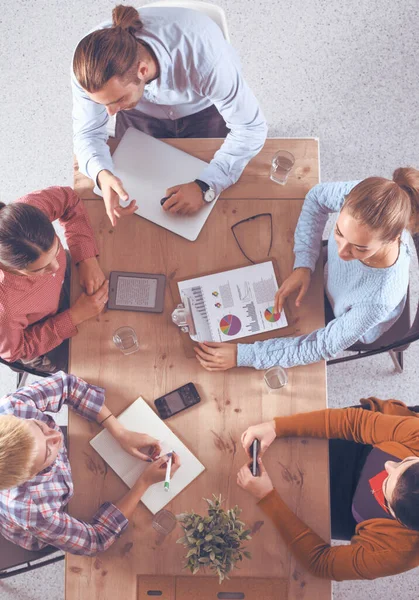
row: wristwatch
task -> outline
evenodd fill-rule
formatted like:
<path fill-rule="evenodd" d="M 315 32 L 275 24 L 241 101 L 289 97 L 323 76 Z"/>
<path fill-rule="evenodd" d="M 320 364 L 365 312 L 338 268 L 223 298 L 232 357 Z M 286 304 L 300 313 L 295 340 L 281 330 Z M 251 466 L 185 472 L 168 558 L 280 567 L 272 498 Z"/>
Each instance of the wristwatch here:
<path fill-rule="evenodd" d="M 193 180 L 200 188 L 202 192 L 203 200 L 208 203 L 212 202 L 215 199 L 216 195 L 215 190 L 211 188 L 208 184 L 201 180 L 197 179 Z"/>

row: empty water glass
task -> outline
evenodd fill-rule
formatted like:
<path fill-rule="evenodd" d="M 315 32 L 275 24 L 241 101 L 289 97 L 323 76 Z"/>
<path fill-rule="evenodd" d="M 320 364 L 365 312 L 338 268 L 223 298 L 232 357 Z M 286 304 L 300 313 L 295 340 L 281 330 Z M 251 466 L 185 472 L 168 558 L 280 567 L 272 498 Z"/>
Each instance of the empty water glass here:
<path fill-rule="evenodd" d="M 270 179 L 275 182 L 284 185 L 286 184 L 289 174 L 295 162 L 294 156 L 289 152 L 280 150 L 276 153 L 272 159 L 271 166 Z"/>
<path fill-rule="evenodd" d="M 269 394 L 270 393 L 276 393 L 287 384 L 288 380 L 287 373 L 282 367 L 278 366 L 274 366 L 266 371 L 264 375 L 264 380 Z"/>
<path fill-rule="evenodd" d="M 138 339 L 136 334 L 133 328 L 127 326 L 123 326 L 116 330 L 113 335 L 113 341 L 116 346 L 124 355 L 128 355 L 136 352 L 140 349 Z"/>
<path fill-rule="evenodd" d="M 162 509 L 154 516 L 152 523 L 153 528 L 159 533 L 165 536 L 172 532 L 176 526 L 177 520 L 175 515 L 169 511 Z"/>

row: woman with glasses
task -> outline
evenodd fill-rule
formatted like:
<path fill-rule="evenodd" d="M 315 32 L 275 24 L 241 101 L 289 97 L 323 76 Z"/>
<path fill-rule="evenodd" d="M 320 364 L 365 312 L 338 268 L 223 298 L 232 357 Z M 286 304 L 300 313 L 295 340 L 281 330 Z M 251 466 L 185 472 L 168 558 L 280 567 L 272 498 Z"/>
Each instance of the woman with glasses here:
<path fill-rule="evenodd" d="M 52 187 L 37 192 L 31 193 L 8 205 L 0 203 L 0 357 L 10 362 L 19 362 L 43 371 L 52 372 L 60 368 L 67 368 L 67 351 L 61 344 L 76 334 L 78 324 L 101 313 L 108 296 L 108 284 L 97 260 L 98 251 L 91 225 L 83 203 L 70 187 Z M 69 300 L 70 266 L 72 260 L 78 267 L 79 279 L 84 291 L 70 309 Z M 62 225 L 69 248 L 71 259 L 66 253 L 52 225 L 56 219 Z"/>
<path fill-rule="evenodd" d="M 276 338 L 251 344 L 201 343 L 195 350 L 197 358 L 203 367 L 211 371 L 224 370 L 237 366 L 265 369 L 275 365 L 286 367 L 307 364 L 330 358 L 357 342 L 372 343 L 387 331 L 401 315 L 405 305 L 409 280 L 410 247 L 410 232 L 416 229 L 419 210 L 419 171 L 412 168 L 399 168 L 394 172 L 392 180 L 373 176 L 360 182 L 342 182 L 319 184 L 307 194 L 296 229 L 294 250 L 295 256 L 294 271 L 282 284 L 275 297 L 275 312 L 281 312 L 286 297 L 296 292 L 295 306 L 300 306 L 309 287 L 312 274 L 322 249 L 322 235 L 329 216 L 335 215 L 335 223 L 328 242 L 327 262 L 325 268 L 325 289 L 326 311 L 331 317 L 325 327 L 306 335 L 288 338 Z"/>
<path fill-rule="evenodd" d="M 254 439 L 261 441 L 261 457 L 276 438 L 296 437 L 329 439 L 330 474 L 331 529 L 333 539 L 351 541 L 349 545 L 331 545 L 316 533 L 316 515 L 312 514 L 313 529 L 299 518 L 281 498 L 280 491 L 275 489 L 260 457 L 259 461 L 260 477 L 253 477 L 247 464 L 238 472 L 237 483 L 254 496 L 263 512 L 272 520 L 289 548 L 307 571 L 316 576 L 332 580 L 371 579 L 402 573 L 419 565 L 419 420 L 416 408 L 411 410 L 401 402 L 370 398 L 362 401 L 364 406 L 344 409 L 330 409 L 276 418 L 272 421 L 249 427 L 242 435 L 242 445 L 247 454 Z M 296 466 L 289 465 L 291 472 Z"/>

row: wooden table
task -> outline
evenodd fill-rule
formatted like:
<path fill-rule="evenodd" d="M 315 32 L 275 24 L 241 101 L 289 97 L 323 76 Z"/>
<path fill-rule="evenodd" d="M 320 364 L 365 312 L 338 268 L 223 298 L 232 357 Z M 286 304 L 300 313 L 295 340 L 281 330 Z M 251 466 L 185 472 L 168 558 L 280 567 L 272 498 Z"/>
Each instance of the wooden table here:
<path fill-rule="evenodd" d="M 265 394 L 262 372 L 252 369 L 234 369 L 224 373 L 208 373 L 195 361 L 185 357 L 179 330 L 171 322 L 170 316 L 174 306 L 170 295 L 167 291 L 162 315 L 109 311 L 79 327 L 79 334 L 71 340 L 71 372 L 106 389 L 106 403 L 117 415 L 141 394 L 150 403 L 157 397 L 191 380 L 201 392 L 201 404 L 170 419 L 168 424 L 206 466 L 206 471 L 166 508 L 177 514 L 193 508 L 202 514 L 206 506 L 202 498 L 221 493 L 227 507 L 237 504 L 243 509 L 242 517 L 254 533 L 248 547 L 254 557 L 244 562 L 229 582 L 219 588 L 217 580 L 198 576 L 190 577 L 182 569 L 184 550 L 174 542 L 182 534 L 179 526 L 163 541 L 151 526 L 152 514 L 141 504 L 123 536 L 105 553 L 93 558 L 66 555 L 66 599 L 71 600 L 149 600 L 148 590 L 161 590 L 161 600 L 184 600 L 217 598 L 217 592 L 243 591 L 245 599 L 327 599 L 331 593 L 330 582 L 312 577 L 295 561 L 272 524 L 257 506 L 254 500 L 236 485 L 236 473 L 247 459 L 239 443 L 241 434 L 248 426 L 282 415 L 324 408 L 326 404 L 325 363 L 289 369 L 289 384 L 277 395 Z M 135 216 L 120 221 L 116 229 L 112 228 L 106 216 L 102 200 L 95 199 L 84 177 L 77 175 L 76 191 L 82 190 L 100 247 L 100 262 L 106 274 L 113 270 L 165 273 L 169 280 L 247 263 L 234 242 L 230 227 L 239 220 L 261 212 L 272 212 L 274 235 L 271 256 L 276 257 L 282 278 L 291 272 L 293 263 L 293 235 L 304 195 L 318 180 L 318 144 L 316 140 L 268 140 L 260 155 L 252 160 L 239 182 L 219 199 L 197 241 L 192 243 Z M 324 538 L 329 539 L 328 455 L 325 440 L 283 439 L 274 442 L 266 457 L 267 468 L 276 486 L 289 506 Z M 70 457 L 76 493 L 70 504 L 71 515 L 88 521 L 104 500 L 115 501 L 126 492 L 125 486 L 87 443 L 101 429 L 72 413 L 69 420 Z M 323 325 L 323 294 L 321 267 L 315 273 L 307 299 L 301 308 L 292 312 L 301 332 L 309 332 Z M 267 176 L 271 154 L 279 147 L 292 150 L 296 158 L 296 168 L 286 187 L 273 184 Z M 128 357 L 123 355 L 111 344 L 112 333 L 120 325 L 132 325 L 139 335 L 141 351 Z M 210 159 L 220 140 L 169 140 L 175 145 L 206 160 Z M 78 283 L 73 280 L 73 293 L 78 294 Z"/>

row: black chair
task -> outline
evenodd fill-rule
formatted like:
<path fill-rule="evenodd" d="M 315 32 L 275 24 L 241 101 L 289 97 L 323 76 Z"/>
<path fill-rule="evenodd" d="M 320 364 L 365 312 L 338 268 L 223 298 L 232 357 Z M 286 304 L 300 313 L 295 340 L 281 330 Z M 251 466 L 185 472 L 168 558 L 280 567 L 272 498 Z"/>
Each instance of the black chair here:
<path fill-rule="evenodd" d="M 331 365 L 388 352 L 392 359 L 397 372 L 401 373 L 403 370 L 403 353 L 411 344 L 419 339 L 419 303 L 413 323 L 410 322 L 410 305 L 409 288 L 406 303 L 402 313 L 398 320 L 377 340 L 370 344 L 363 344 L 358 342 L 345 351 L 358 352 L 356 354 L 327 361 L 327 365 Z M 419 234 L 414 234 L 413 239 L 417 255 L 419 256 Z M 326 243 L 326 250 L 327 252 L 327 241 Z"/>
<path fill-rule="evenodd" d="M 50 545 L 39 551 L 29 551 L 7 540 L 0 533 L 0 580 L 4 579 L 34 570 L 53 563 L 61 561 L 65 558 L 65 554 L 60 550 Z M 64 442 L 67 446 L 67 427 L 61 427 L 64 438 Z M 53 555 L 59 553 L 57 556 L 51 557 Z"/>
<path fill-rule="evenodd" d="M 41 567 L 63 560 L 66 556 L 59 550 L 49 545 L 41 551 L 29 551 L 10 542 L 0 535 L 0 580 L 4 579 L 34 570 Z M 45 558 L 57 553 L 60 555 L 49 558 Z"/>

